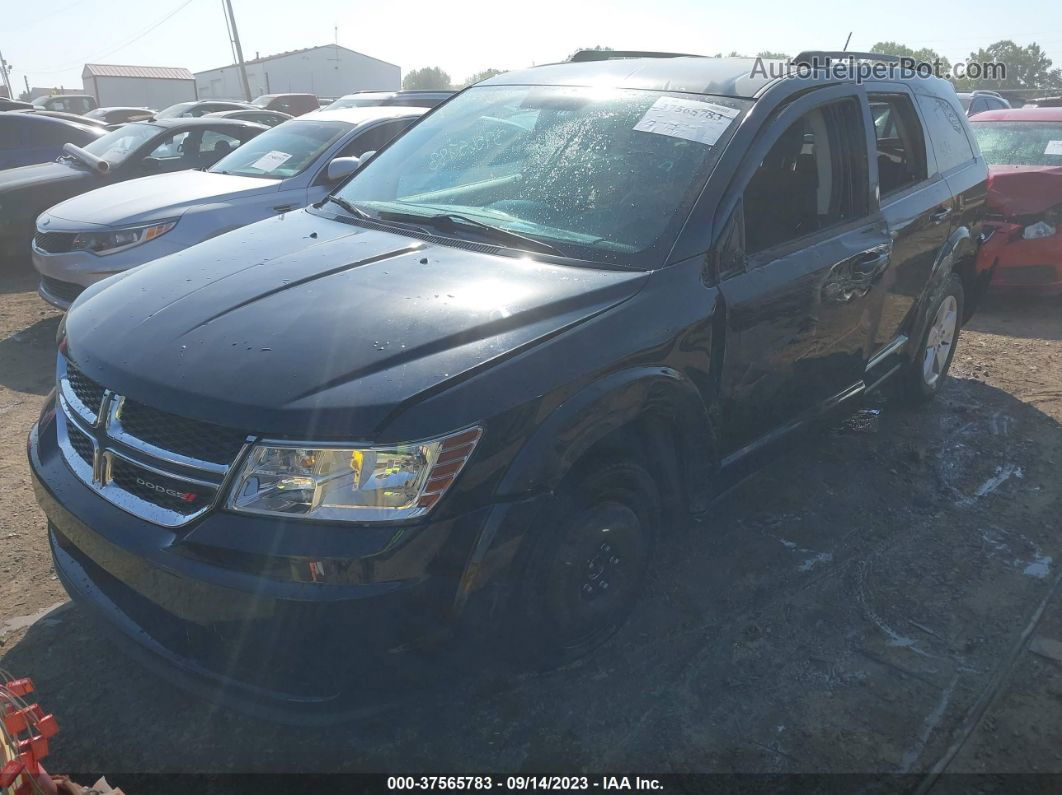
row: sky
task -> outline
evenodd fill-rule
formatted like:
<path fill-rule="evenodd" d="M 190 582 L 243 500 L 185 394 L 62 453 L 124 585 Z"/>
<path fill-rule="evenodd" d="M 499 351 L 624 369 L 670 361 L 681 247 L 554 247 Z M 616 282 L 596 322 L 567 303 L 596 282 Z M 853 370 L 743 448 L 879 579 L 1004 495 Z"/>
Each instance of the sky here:
<path fill-rule="evenodd" d="M 841 49 L 851 30 L 851 50 L 867 49 L 877 41 L 894 40 L 918 48 L 928 46 L 953 60 L 965 59 L 971 51 L 1006 37 L 1023 45 L 1035 41 L 1062 67 L 1062 19 L 1056 0 L 1019 0 L 1002 14 L 997 0 L 966 0 L 962 3 L 905 4 L 889 5 L 821 0 L 813 4 L 779 0 L 722 3 L 686 0 L 595 2 L 591 0 L 540 0 L 518 4 L 504 0 L 405 0 L 365 3 L 337 0 L 232 0 L 245 58 L 334 42 L 346 47 L 400 65 L 404 73 L 423 66 L 441 66 L 457 83 L 485 68 L 509 69 L 562 60 L 578 48 L 600 45 L 621 49 L 662 50 L 695 53 L 778 51 L 794 54 L 803 49 Z M 11 67 L 16 93 L 24 89 L 24 76 L 32 86 L 81 88 L 81 69 L 86 62 L 185 67 L 195 72 L 233 63 L 220 0 L 0 0 L 0 52 Z"/>

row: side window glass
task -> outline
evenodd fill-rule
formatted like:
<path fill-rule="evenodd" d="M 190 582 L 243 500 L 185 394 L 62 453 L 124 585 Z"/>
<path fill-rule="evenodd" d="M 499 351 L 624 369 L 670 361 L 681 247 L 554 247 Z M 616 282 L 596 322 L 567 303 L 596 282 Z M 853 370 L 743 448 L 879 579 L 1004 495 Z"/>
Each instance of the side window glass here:
<path fill-rule="evenodd" d="M 345 146 L 337 156 L 360 156 L 366 152 L 379 150 L 391 140 L 408 127 L 411 122 L 404 120 L 400 122 L 391 122 L 379 125 L 359 136 Z"/>
<path fill-rule="evenodd" d="M 982 98 L 975 98 L 971 104 L 969 112 L 969 115 L 974 115 L 988 109 L 987 101 Z"/>
<path fill-rule="evenodd" d="M 147 155 L 147 159 L 161 161 L 172 161 L 184 158 L 195 153 L 186 150 L 193 149 L 189 131 L 184 131 L 166 137 L 157 147 Z"/>
<path fill-rule="evenodd" d="M 877 94 L 869 97 L 872 114 L 875 120 L 876 154 L 879 176 L 880 194 L 884 196 L 927 179 L 927 173 L 924 134 L 911 100 L 906 94 Z M 888 119 L 888 124 L 880 124 L 879 119 Z"/>
<path fill-rule="evenodd" d="M 239 139 L 231 135 L 213 130 L 207 130 L 203 132 L 199 148 L 199 153 L 204 161 L 204 165 L 209 165 L 226 155 L 242 143 Z"/>
<path fill-rule="evenodd" d="M 947 171 L 974 158 L 974 151 L 967 136 L 964 123 L 950 103 L 936 97 L 919 95 L 917 99 L 927 125 L 928 139 L 931 141 L 940 171 Z"/>
<path fill-rule="evenodd" d="M 789 126 L 771 148 L 746 187 L 743 197 L 746 253 L 753 254 L 835 225 L 866 215 L 868 186 L 867 164 L 861 111 L 856 101 L 846 100 L 813 110 Z"/>

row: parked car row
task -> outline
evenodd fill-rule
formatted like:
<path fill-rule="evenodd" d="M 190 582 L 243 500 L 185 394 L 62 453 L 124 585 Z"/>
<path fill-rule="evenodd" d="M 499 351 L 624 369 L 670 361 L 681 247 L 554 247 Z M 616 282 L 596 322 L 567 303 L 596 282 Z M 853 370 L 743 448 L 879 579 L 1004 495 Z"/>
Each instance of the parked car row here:
<path fill-rule="evenodd" d="M 214 117 L 251 122 L 272 127 L 298 116 L 321 110 L 319 100 L 312 94 L 270 94 L 259 97 L 251 103 L 217 100 L 201 100 L 177 103 L 160 110 L 141 107 L 95 107 L 95 100 L 88 95 L 63 94 L 38 98 L 34 104 L 0 100 L 0 111 L 24 114 L 19 117 L 0 115 L 0 170 L 26 165 L 48 162 L 58 158 L 65 143 L 82 146 L 92 139 L 85 127 L 111 131 L 122 124 L 159 119 Z M 452 96 L 453 92 L 415 91 L 384 92 L 366 91 L 346 96 L 327 105 L 328 110 L 357 107 L 393 106 L 431 108 Z M 61 120 L 68 123 L 44 125 L 32 120 L 43 117 Z M 91 104 L 92 110 L 80 111 Z"/>
<path fill-rule="evenodd" d="M 383 147 L 389 140 L 404 131 L 425 109 L 390 107 L 323 112 L 296 119 L 257 135 L 202 171 L 186 170 L 112 184 L 59 203 L 39 216 L 32 248 L 34 264 L 42 276 L 40 294 L 47 302 L 64 309 L 89 285 L 109 276 L 185 248 L 241 226 L 317 202 L 355 170 L 360 156 Z M 205 116 L 198 121 L 206 123 L 214 116 Z"/>
<path fill-rule="evenodd" d="M 757 75 L 750 60 L 608 52 L 587 60 L 493 76 L 430 110 L 382 105 L 313 112 L 270 128 L 209 116 L 138 122 L 67 152 L 54 194 L 39 202 L 29 187 L 0 192 L 0 203 L 39 207 L 34 253 L 49 301 L 73 301 L 58 331 L 57 385 L 29 439 L 29 458 L 59 577 L 73 597 L 106 618 L 153 655 L 199 682 L 220 683 L 230 695 L 312 708 L 340 702 L 347 678 L 372 666 L 400 667 L 410 651 L 454 634 L 536 663 L 556 664 L 590 651 L 619 628 L 639 596 L 655 546 L 682 542 L 666 525 L 692 513 L 711 521 L 711 501 L 800 429 L 886 383 L 905 401 L 929 400 L 945 382 L 960 331 L 991 275 L 978 269 L 988 169 L 952 85 L 935 77 L 857 83 L 835 68 L 780 78 Z M 246 140 L 212 165 L 201 162 L 202 140 L 222 124 L 241 125 Z M 207 169 L 127 180 L 189 157 Z M 808 60 L 887 57 L 872 54 L 804 53 Z"/>
<path fill-rule="evenodd" d="M 57 160 L 0 171 L 0 249 L 9 252 L 26 252 L 36 229 L 36 219 L 43 211 L 65 199 L 112 183 L 161 173 L 209 167 L 243 143 L 268 128 L 249 122 L 227 119 L 169 118 L 123 125 L 110 132 L 95 130 L 84 144 L 65 143 Z"/>

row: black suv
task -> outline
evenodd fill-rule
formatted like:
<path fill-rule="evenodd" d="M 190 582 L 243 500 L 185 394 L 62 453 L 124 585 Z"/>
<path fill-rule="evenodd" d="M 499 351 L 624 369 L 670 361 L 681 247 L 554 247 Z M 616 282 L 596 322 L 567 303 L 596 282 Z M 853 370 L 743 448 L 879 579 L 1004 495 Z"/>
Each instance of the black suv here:
<path fill-rule="evenodd" d="M 705 510 L 742 467 L 810 421 L 891 378 L 912 401 L 940 390 L 971 295 L 987 171 L 952 87 L 937 78 L 858 82 L 837 66 L 770 78 L 744 59 L 657 57 L 551 65 L 495 77 L 456 95 L 382 150 L 322 203 L 251 225 L 96 284 L 76 301 L 59 329 L 58 384 L 30 438 L 29 455 L 60 578 L 76 600 L 95 608 L 153 654 L 205 681 L 303 704 L 336 699 L 350 670 L 393 665 L 403 651 L 460 625 L 532 660 L 555 663 L 586 652 L 618 629 L 639 593 L 649 559 L 666 526 Z"/>

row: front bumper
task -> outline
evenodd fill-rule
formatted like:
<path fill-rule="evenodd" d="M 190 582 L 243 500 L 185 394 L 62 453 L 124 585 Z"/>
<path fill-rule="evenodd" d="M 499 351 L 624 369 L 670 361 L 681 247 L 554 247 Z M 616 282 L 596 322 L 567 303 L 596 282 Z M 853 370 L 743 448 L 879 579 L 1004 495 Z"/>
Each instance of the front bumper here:
<path fill-rule="evenodd" d="M 447 635 L 456 614 L 455 606 L 469 556 L 489 516 L 510 511 L 511 505 L 487 507 L 459 517 L 411 527 L 337 528 L 333 525 L 304 526 L 304 542 L 274 526 L 279 523 L 217 511 L 209 513 L 192 525 L 171 530 L 132 516 L 98 496 L 73 475 L 57 450 L 54 420 L 46 420 L 30 434 L 29 456 L 36 497 L 47 516 L 56 572 L 71 596 L 129 638 L 156 664 L 199 692 L 252 704 L 267 702 L 287 708 L 340 708 L 354 692 L 382 689 L 408 678 L 424 679 L 425 656 L 401 652 Z M 323 581 L 313 582 L 306 575 L 326 554 Z M 246 553 L 248 540 L 257 544 L 259 555 Z"/>
<path fill-rule="evenodd" d="M 180 250 L 192 244 L 184 244 L 178 239 L 167 239 L 171 233 L 118 253 L 100 256 L 84 250 L 56 253 L 44 251 L 35 243 L 31 245 L 32 263 L 42 278 L 38 293 L 42 299 L 58 308 L 66 310 L 82 290 L 104 279 Z"/>

